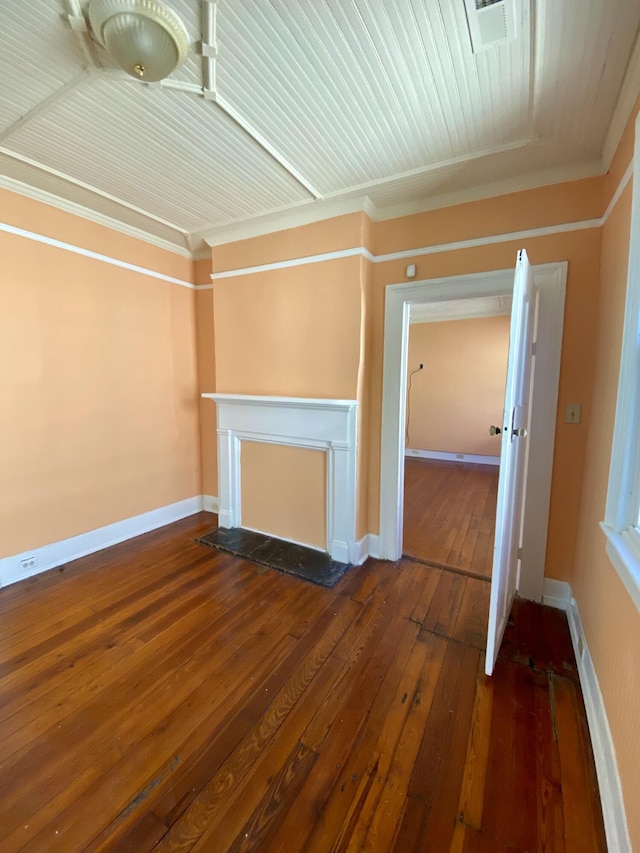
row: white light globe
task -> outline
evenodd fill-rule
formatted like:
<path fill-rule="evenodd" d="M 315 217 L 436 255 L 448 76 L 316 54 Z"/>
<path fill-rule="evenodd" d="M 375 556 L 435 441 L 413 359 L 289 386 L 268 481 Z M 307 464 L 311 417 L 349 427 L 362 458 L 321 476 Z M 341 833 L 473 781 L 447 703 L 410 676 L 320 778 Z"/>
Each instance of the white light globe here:
<path fill-rule="evenodd" d="M 184 62 L 188 54 L 189 40 L 186 28 L 175 12 L 160 0 L 91 0 L 88 10 L 91 27 L 96 37 L 119 66 L 130 75 L 144 81 L 155 82 L 165 78 Z"/>

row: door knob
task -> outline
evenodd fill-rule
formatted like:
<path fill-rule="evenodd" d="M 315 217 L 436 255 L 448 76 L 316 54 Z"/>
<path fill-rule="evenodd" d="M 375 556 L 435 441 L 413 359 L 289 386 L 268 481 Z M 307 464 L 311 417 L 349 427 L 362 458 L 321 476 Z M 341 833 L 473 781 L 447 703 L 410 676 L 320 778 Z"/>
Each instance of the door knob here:
<path fill-rule="evenodd" d="M 489 429 L 489 433 L 491 436 L 496 435 L 501 433 L 501 428 L 493 425 L 491 425 Z"/>
<path fill-rule="evenodd" d="M 512 432 L 514 436 L 519 437 L 526 437 L 527 433 L 527 432 L 526 428 L 522 428 L 514 429 Z"/>

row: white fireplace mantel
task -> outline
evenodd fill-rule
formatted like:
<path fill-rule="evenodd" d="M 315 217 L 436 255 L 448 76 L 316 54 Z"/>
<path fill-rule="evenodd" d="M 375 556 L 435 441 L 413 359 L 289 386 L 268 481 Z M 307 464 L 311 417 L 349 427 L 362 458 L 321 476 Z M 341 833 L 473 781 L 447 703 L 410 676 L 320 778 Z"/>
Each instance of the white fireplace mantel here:
<path fill-rule="evenodd" d="M 344 562 L 360 562 L 361 549 L 356 541 L 357 405 L 357 400 L 346 400 L 206 393 L 201 397 L 214 400 L 217 407 L 218 465 L 219 489 L 219 524 L 224 527 L 241 527 L 241 473 L 240 441 L 251 441 L 322 450 L 327 453 L 327 549 L 334 559 Z"/>

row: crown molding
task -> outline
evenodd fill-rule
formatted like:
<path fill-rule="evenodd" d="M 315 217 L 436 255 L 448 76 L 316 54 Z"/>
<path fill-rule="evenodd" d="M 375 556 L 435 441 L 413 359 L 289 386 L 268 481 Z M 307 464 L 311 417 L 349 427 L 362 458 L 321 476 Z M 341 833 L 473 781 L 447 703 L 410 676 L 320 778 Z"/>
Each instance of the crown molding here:
<path fill-rule="evenodd" d="M 28 157 L 12 149 L 0 145 L 0 154 L 10 159 L 15 160 L 38 171 L 86 191 L 99 198 L 103 198 L 137 214 L 166 227 L 182 235 L 186 242 L 188 232 L 175 224 L 122 199 L 81 180 L 73 177 L 66 173 Z"/>
<path fill-rule="evenodd" d="M 0 187 L 48 205 L 140 240 L 185 258 L 192 259 L 192 253 L 185 247 L 180 246 L 144 230 L 128 224 L 80 204 L 63 198 L 54 194 L 4 175 L 0 175 Z"/>
<path fill-rule="evenodd" d="M 624 78 L 605 137 L 602 155 L 604 172 L 608 171 L 630 117 L 631 113 L 640 93 L 640 34 L 636 40 L 625 74 Z"/>
<path fill-rule="evenodd" d="M 212 273 L 210 277 L 214 283 L 220 280 L 276 270 L 301 266 L 355 256 L 361 256 L 371 263 L 386 263 L 394 261 L 414 259 L 423 256 L 481 247 L 491 244 L 520 241 L 569 232 L 601 228 L 604 223 L 604 217 L 594 219 L 574 221 L 520 231 L 488 235 L 455 242 L 415 247 L 379 255 L 375 255 L 363 246 L 359 246 L 325 253 L 247 267 L 231 269 Z"/>
<path fill-rule="evenodd" d="M 325 201 L 321 200 L 298 203 L 272 212 L 239 220 L 228 224 L 192 233 L 191 238 L 195 244 L 202 240 L 210 247 L 255 237 L 325 220 L 352 213 L 364 212 L 372 219 L 376 219 L 377 213 L 375 206 L 367 197 L 359 196 Z"/>
<path fill-rule="evenodd" d="M 260 272 L 327 261 L 359 254 L 371 262 L 378 263 L 401 260 L 407 260 L 421 256 L 438 253 L 473 248 L 492 243 L 511 242 L 556 234 L 603 227 L 633 174 L 633 160 L 620 181 L 604 214 L 600 218 L 568 222 L 515 232 L 496 234 L 445 244 L 437 244 L 407 249 L 379 255 L 375 255 L 364 247 L 355 247 L 317 255 L 303 257 L 245 268 L 238 268 L 211 274 L 212 281 Z"/>
<path fill-rule="evenodd" d="M 519 176 L 426 198 L 414 199 L 394 205 L 379 207 L 366 195 L 352 196 L 300 203 L 255 217 L 250 217 L 225 225 L 204 229 L 191 235 L 191 243 L 195 246 L 203 241 L 211 248 L 221 245 L 313 223 L 355 212 L 363 212 L 374 222 L 387 220 L 536 188 L 602 175 L 604 171 L 601 159 L 597 158 L 580 163 L 558 166 Z M 195 259 L 209 257 L 208 251 L 199 247 L 194 254 Z"/>
<path fill-rule="evenodd" d="M 383 221 L 443 208 L 533 189 L 602 175 L 604 171 L 600 159 L 596 159 L 577 164 L 564 165 L 505 179 L 422 199 L 416 199 L 377 209 L 376 221 Z"/>
<path fill-rule="evenodd" d="M 373 221 L 382 221 L 539 187 L 602 175 L 602 162 L 596 160 L 570 166 L 560 167 L 424 199 L 417 199 L 379 209 L 368 196 L 343 198 L 298 204 L 256 217 L 247 218 L 225 225 L 193 233 L 187 237 L 191 249 L 175 244 L 140 228 L 128 224 L 93 209 L 9 177 L 0 175 L 0 187 L 94 222 L 183 257 L 193 260 L 210 259 L 212 247 L 326 220 L 351 213 L 363 212 Z M 184 232 L 176 230 L 182 238 Z"/>
<path fill-rule="evenodd" d="M 211 260 L 211 247 L 205 244 L 205 246 L 191 252 L 191 256 L 194 261 L 207 260 Z"/>

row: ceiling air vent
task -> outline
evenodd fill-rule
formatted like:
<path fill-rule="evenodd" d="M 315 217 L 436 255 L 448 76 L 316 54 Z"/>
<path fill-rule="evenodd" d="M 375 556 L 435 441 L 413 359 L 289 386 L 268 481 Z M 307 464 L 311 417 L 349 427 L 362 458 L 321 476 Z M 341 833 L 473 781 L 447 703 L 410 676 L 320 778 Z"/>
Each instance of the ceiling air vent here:
<path fill-rule="evenodd" d="M 502 45 L 516 38 L 516 0 L 464 0 L 472 47 L 474 53 Z"/>

